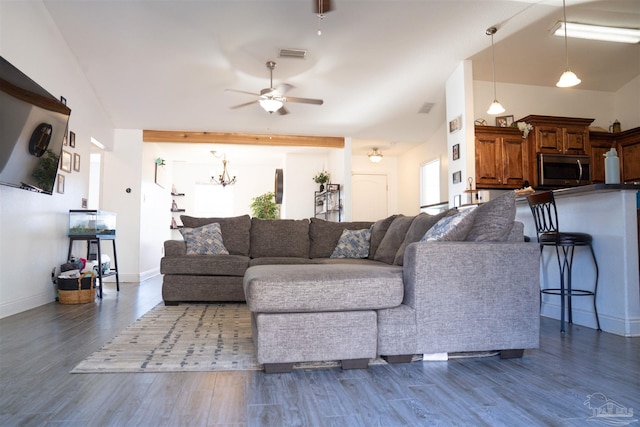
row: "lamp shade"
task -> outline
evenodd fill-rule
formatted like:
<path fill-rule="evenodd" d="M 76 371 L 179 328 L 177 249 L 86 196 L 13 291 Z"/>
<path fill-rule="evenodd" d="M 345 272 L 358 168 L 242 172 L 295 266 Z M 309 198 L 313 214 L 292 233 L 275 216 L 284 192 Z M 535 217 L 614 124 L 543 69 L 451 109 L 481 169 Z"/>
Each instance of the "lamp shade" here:
<path fill-rule="evenodd" d="M 264 98 L 259 100 L 259 103 L 262 108 L 266 111 L 270 113 L 272 113 L 280 109 L 283 105 L 283 101 L 279 99 L 269 98 Z"/>
<path fill-rule="evenodd" d="M 556 86 L 561 88 L 572 87 L 577 85 L 581 83 L 581 80 L 571 70 L 567 69 L 561 76 L 559 80 L 556 84 Z"/>
<path fill-rule="evenodd" d="M 494 100 L 487 111 L 488 114 L 494 115 L 499 114 L 505 112 L 505 108 L 499 103 L 497 99 L 494 99 Z"/>

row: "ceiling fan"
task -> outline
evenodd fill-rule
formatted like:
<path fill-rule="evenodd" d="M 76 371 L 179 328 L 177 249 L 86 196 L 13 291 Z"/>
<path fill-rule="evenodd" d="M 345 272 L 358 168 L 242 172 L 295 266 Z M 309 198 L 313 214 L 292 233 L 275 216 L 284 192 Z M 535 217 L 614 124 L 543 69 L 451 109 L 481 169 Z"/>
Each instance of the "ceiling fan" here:
<path fill-rule="evenodd" d="M 226 91 L 230 91 L 247 94 L 259 97 L 258 99 L 230 107 L 231 109 L 235 109 L 258 103 L 265 111 L 270 113 L 277 112 L 282 115 L 289 113 L 283 105 L 287 102 L 302 103 L 318 105 L 322 105 L 324 100 L 318 99 L 304 98 L 285 96 L 288 91 L 294 88 L 294 86 L 284 83 L 275 88 L 273 86 L 273 70 L 277 64 L 273 61 L 267 61 L 266 65 L 270 72 L 270 87 L 261 90 L 260 93 L 255 93 L 232 89 L 226 89 Z"/>

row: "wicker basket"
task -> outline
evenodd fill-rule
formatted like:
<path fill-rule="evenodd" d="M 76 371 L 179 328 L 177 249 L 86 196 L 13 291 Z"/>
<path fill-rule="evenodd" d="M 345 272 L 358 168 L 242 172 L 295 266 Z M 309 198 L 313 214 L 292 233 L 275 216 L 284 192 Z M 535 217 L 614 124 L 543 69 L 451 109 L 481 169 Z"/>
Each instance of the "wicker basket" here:
<path fill-rule="evenodd" d="M 94 280 L 96 275 L 91 271 L 89 271 L 82 274 L 78 279 L 78 290 L 58 290 L 58 299 L 61 304 L 82 304 L 92 302 L 95 300 L 96 293 Z M 82 289 L 82 279 L 87 276 L 90 276 L 90 289 Z"/>

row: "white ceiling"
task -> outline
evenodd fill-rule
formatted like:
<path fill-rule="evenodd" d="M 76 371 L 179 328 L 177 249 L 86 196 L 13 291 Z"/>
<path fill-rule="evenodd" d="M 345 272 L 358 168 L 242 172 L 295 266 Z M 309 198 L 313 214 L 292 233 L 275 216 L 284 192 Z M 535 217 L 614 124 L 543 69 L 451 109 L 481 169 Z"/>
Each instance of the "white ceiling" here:
<path fill-rule="evenodd" d="M 347 136 L 362 139 L 357 148 L 363 153 L 378 145 L 388 153 L 399 153 L 418 142 L 425 141 L 445 121 L 444 82 L 463 59 L 473 59 L 474 79 L 491 81 L 490 38 L 484 34 L 487 27 L 498 26 L 495 44 L 497 81 L 553 87 L 564 67 L 564 41 L 548 32 L 562 17 L 562 0 L 450 0 L 446 1 L 424 0 L 333 0 L 334 8 L 321 22 L 322 36 L 317 36 L 318 20 L 312 9 L 313 0 L 221 0 L 199 1 L 177 0 L 160 1 L 126 0 L 43 0 L 51 15 L 112 120 L 116 128 Z M 571 39 L 569 45 L 571 67 L 582 79 L 581 89 L 616 91 L 640 73 L 640 45 L 627 45 Z M 640 0 L 567 0 L 567 20 L 640 28 Z M 296 87 L 287 94 L 292 96 L 324 99 L 324 106 L 288 103 L 289 115 L 268 114 L 255 104 L 235 111 L 228 107 L 253 100 L 250 95 L 224 91 L 228 88 L 253 92 L 270 86 L 266 60 L 275 60 L 274 85 L 285 82 Z M 307 59 L 278 58 L 280 48 L 307 49 Z M 425 102 L 435 104 L 429 114 L 418 113 Z"/>

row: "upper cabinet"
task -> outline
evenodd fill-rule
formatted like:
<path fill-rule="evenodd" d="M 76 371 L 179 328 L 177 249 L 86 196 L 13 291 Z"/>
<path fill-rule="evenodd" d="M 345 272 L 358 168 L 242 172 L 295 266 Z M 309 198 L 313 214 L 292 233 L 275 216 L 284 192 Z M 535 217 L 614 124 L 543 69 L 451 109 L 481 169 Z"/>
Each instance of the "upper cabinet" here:
<path fill-rule="evenodd" d="M 522 188 L 529 177 L 527 140 L 522 137 L 522 133 L 516 128 L 504 128 L 489 126 L 475 126 L 475 148 L 476 182 L 477 188 Z"/>
<path fill-rule="evenodd" d="M 627 183 L 640 182 L 640 128 L 636 128 L 625 131 L 615 133 L 603 132 L 591 132 L 590 137 L 592 172 L 592 183 L 605 183 L 604 154 L 613 147 L 616 148 L 620 162 L 621 183 Z"/>
<path fill-rule="evenodd" d="M 575 118 L 531 115 L 518 120 L 524 122 L 531 124 L 534 129 L 529 134 L 530 149 L 533 154 L 541 153 L 554 154 L 590 154 L 589 135 L 589 126 L 595 119 Z"/>

